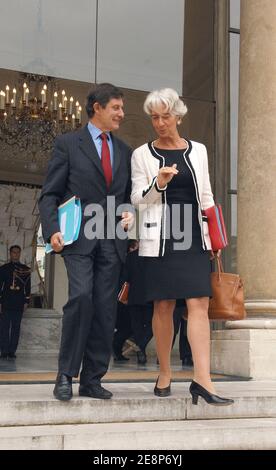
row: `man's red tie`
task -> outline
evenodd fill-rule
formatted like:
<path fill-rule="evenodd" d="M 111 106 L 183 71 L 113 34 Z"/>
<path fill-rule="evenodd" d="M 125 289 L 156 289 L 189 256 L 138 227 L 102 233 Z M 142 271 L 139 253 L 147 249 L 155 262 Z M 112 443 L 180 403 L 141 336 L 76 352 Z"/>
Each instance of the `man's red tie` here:
<path fill-rule="evenodd" d="M 112 171 L 110 153 L 109 147 L 107 141 L 108 136 L 104 133 L 103 132 L 100 136 L 102 140 L 102 142 L 101 161 L 108 189 L 109 189 L 110 186 L 112 181 Z"/>

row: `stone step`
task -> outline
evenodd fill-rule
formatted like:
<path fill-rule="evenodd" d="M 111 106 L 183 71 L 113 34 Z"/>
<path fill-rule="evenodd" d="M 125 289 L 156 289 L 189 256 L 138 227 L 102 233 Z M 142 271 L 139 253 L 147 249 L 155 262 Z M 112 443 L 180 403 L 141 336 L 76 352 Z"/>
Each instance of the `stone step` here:
<path fill-rule="evenodd" d="M 53 385 L 45 384 L 10 385 L 0 385 L 0 427 L 7 426 L 19 426 L 77 424 L 93 424 L 160 421 L 220 420 L 239 418 L 276 418 L 276 381 L 225 382 L 215 383 L 218 395 L 234 398 L 235 404 L 225 407 L 217 407 L 208 405 L 200 398 L 197 406 L 192 404 L 190 395 L 188 391 L 189 383 L 172 383 L 172 396 L 165 398 L 158 398 L 153 395 L 153 383 L 113 383 L 105 386 L 114 393 L 112 400 L 99 400 L 78 396 L 78 385 L 74 383 L 74 398 L 68 402 L 60 402 L 52 396 Z"/>
<path fill-rule="evenodd" d="M 95 424 L 6 427 L 0 428 L 0 450 L 105 450 L 109 449 L 118 450 L 173 450 L 276 450 L 276 418 L 260 418 L 258 419 L 230 419 L 190 421 L 186 420 L 174 421 L 146 422 Z M 91 464 L 93 458 L 91 454 Z"/>

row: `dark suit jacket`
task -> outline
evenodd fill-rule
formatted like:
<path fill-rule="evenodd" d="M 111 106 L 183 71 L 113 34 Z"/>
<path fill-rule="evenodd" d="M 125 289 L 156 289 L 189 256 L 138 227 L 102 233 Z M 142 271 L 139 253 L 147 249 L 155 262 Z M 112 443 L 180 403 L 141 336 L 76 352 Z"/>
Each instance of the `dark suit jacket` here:
<path fill-rule="evenodd" d="M 130 202 L 131 178 L 131 148 L 122 141 L 112 135 L 114 153 L 113 174 L 113 181 L 108 191 L 107 188 L 101 162 L 92 138 L 86 126 L 78 131 L 61 135 L 56 138 L 53 154 L 48 166 L 48 170 L 39 201 L 39 206 L 44 240 L 49 241 L 52 235 L 60 230 L 58 221 L 57 206 L 72 196 L 77 196 L 81 199 L 82 215 L 87 204 L 96 203 L 101 205 L 106 216 L 107 210 L 107 195 L 115 196 L 115 209 L 121 204 Z M 62 252 L 63 255 L 72 254 L 79 254 L 83 255 L 91 253 L 97 241 L 87 239 L 84 234 L 84 224 L 91 219 L 91 215 L 83 217 L 79 237 L 72 245 L 65 246 Z M 120 258 L 124 261 L 127 241 L 121 240 L 116 236 L 115 243 Z M 122 218 L 117 216 L 116 223 Z"/>

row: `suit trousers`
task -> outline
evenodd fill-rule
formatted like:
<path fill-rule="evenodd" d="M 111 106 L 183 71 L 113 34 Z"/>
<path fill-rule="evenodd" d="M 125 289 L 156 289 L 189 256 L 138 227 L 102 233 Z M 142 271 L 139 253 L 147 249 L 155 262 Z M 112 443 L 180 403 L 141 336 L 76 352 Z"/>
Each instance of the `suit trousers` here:
<path fill-rule="evenodd" d="M 72 377 L 77 377 L 82 363 L 82 368 L 80 378 L 80 384 L 86 386 L 98 384 L 107 371 L 112 350 L 112 344 L 116 315 L 118 285 L 121 263 L 115 247 L 114 240 L 98 240 L 95 247 L 90 255 L 64 255 L 64 260 L 67 271 L 69 286 L 69 297 L 64 309 L 59 360 L 59 372 Z"/>
<path fill-rule="evenodd" d="M 0 331 L 1 338 L 0 342 L 1 346 L 1 350 L 2 354 L 13 354 L 16 352 L 19 340 L 21 323 L 23 312 L 23 308 L 20 310 L 3 310 L 3 313 L 1 313 L 1 333 Z"/>

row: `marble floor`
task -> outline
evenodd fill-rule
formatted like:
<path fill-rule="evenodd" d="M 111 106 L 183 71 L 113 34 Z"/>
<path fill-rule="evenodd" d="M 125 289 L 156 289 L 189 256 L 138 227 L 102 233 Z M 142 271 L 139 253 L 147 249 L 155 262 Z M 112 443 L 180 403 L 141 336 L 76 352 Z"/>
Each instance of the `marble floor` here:
<path fill-rule="evenodd" d="M 13 360 L 9 359 L 0 359 L 0 384 L 39 383 L 52 383 L 55 381 L 57 368 L 57 357 L 47 355 L 25 356 L 18 354 L 17 358 Z M 159 368 L 156 362 L 156 356 L 149 356 L 146 365 L 137 364 L 136 355 L 129 355 L 129 361 L 121 363 L 111 360 L 108 371 L 102 382 L 155 382 Z M 187 366 L 183 367 L 178 357 L 173 355 L 172 358 L 172 377 L 174 381 L 190 381 L 193 376 L 193 368 Z M 219 374 L 212 374 L 212 379 L 216 381 L 237 380 L 247 380 L 237 377 L 227 376 Z"/>
<path fill-rule="evenodd" d="M 18 354 L 16 359 L 0 359 L 0 373 L 17 372 L 21 373 L 26 372 L 38 373 L 39 372 L 51 372 L 57 370 L 57 357 L 48 355 L 22 355 Z M 109 371 L 157 371 L 158 367 L 155 357 L 148 357 L 147 363 L 144 365 L 137 364 L 137 360 L 135 355 L 129 357 L 129 361 L 123 362 L 115 362 L 112 358 L 109 367 Z M 181 362 L 177 357 L 172 357 L 173 370 L 182 370 L 182 366 Z"/>

